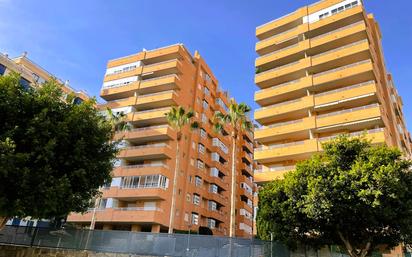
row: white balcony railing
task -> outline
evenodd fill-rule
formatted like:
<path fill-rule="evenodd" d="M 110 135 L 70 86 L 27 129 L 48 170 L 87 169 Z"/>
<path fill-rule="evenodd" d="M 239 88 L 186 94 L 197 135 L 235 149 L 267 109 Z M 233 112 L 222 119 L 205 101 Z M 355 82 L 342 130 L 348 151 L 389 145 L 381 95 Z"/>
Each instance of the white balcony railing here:
<path fill-rule="evenodd" d="M 170 146 L 168 144 L 164 143 L 160 143 L 156 144 L 141 145 L 137 146 L 129 146 L 122 149 L 127 150 L 140 149 L 151 148 L 161 148 L 165 147 L 170 148 Z"/>
<path fill-rule="evenodd" d="M 154 163 L 152 164 L 143 164 L 135 165 L 119 166 L 123 169 L 134 169 L 145 168 L 156 167 L 160 167 L 168 169 L 170 168 L 165 164 L 163 163 Z"/>
<path fill-rule="evenodd" d="M 160 208 L 156 207 L 115 207 L 114 210 L 125 211 L 155 211 L 162 212 L 164 211 Z"/>
<path fill-rule="evenodd" d="M 295 141 L 297 142 L 285 143 L 281 144 L 277 144 L 266 146 L 262 146 L 258 148 L 255 149 L 255 151 L 262 151 L 266 150 L 282 148 L 287 147 L 293 146 L 302 145 L 306 142 L 304 141 Z"/>

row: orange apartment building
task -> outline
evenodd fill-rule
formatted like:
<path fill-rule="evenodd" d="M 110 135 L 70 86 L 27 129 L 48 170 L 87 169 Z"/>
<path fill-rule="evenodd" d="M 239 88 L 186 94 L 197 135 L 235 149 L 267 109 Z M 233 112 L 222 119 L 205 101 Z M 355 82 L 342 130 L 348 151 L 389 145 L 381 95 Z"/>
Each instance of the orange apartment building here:
<path fill-rule="evenodd" d="M 109 107 L 115 112 L 122 112 L 127 115 L 127 120 L 132 127 L 131 131 L 117 133 L 115 138 L 123 140 L 113 174 L 113 181 L 103 190 L 103 196 L 95 215 L 96 229 L 105 229 L 153 232 L 167 232 L 169 224 L 172 192 L 172 185 L 176 155 L 176 133 L 167 123 L 165 116 L 172 106 L 181 106 L 195 111 L 195 118 L 200 124 L 200 129 L 195 131 L 185 128 L 182 137 L 179 175 L 177 186 L 176 210 L 173 229 L 177 231 L 197 230 L 201 226 L 209 227 L 215 235 L 229 235 L 230 208 L 231 158 L 230 128 L 226 126 L 224 135 L 214 133 L 212 124 L 215 111 L 227 112 L 229 103 L 228 94 L 219 88 L 217 80 L 208 66 L 197 51 L 193 57 L 181 43 L 149 51 L 145 50 L 136 54 L 108 61 L 101 97 L 107 101 L 101 108 Z M 240 139 L 237 156 L 236 186 L 236 236 L 245 237 L 252 235 L 253 191 L 253 135 L 245 132 Z M 91 211 L 84 214 L 73 214 L 68 217 L 68 221 L 83 226 L 89 226 L 93 215 Z"/>
<path fill-rule="evenodd" d="M 366 12 L 362 0 L 325 0 L 301 8 L 292 13 L 258 27 L 255 32 L 257 37 L 256 50 L 259 56 L 255 63 L 256 68 L 255 83 L 260 89 L 255 94 L 255 101 L 262 107 L 255 111 L 254 116 L 261 127 L 254 132 L 255 139 L 260 146 L 255 149 L 254 158 L 260 166 L 255 175 L 255 181 L 259 184 L 272 180 L 293 169 L 296 162 L 307 158 L 318 151 L 322 151 L 321 143 L 331 139 L 342 133 L 349 133 L 352 137 L 366 132 L 368 138 L 374 143 L 383 143 L 400 148 L 409 159 L 411 155 L 411 137 L 406 127 L 402 109 L 402 101 L 385 66 L 380 29 L 373 15 Z"/>
<path fill-rule="evenodd" d="M 52 78 L 56 78 L 57 80 L 62 86 L 63 93 L 66 95 L 74 93 L 75 97 L 74 102 L 79 103 L 89 98 L 86 92 L 82 91 L 77 91 L 71 87 L 67 81 L 63 82 L 47 71 L 39 65 L 34 62 L 27 57 L 27 53 L 25 52 L 20 56 L 15 58 L 11 58 L 6 54 L 0 53 L 0 76 L 5 75 L 13 71 L 19 73 L 21 77 L 19 82 L 26 88 L 30 86 L 35 87 L 51 79 Z"/>

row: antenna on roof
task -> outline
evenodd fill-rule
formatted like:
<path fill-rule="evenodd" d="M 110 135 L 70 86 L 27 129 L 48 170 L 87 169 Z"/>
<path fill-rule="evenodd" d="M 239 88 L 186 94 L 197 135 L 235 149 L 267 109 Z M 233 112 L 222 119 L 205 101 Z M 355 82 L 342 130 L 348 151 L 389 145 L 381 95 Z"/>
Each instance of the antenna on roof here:
<path fill-rule="evenodd" d="M 28 55 L 27 51 L 25 51 L 22 53 L 22 57 L 27 57 L 27 53 Z"/>

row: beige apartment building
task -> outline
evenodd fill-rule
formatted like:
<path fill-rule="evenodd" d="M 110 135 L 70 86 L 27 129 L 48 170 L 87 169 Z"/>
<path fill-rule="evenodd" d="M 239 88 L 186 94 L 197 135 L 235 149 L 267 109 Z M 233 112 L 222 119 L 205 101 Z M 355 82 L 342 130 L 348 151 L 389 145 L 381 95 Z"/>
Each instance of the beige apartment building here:
<path fill-rule="evenodd" d="M 152 232 L 167 232 L 170 218 L 173 176 L 176 158 L 180 158 L 180 170 L 178 171 L 176 208 L 173 229 L 177 231 L 196 231 L 200 226 L 209 227 L 215 235 L 229 235 L 231 182 L 231 156 L 230 127 L 225 127 L 225 133 L 219 135 L 213 131 L 213 116 L 216 111 L 227 112 L 229 104 L 229 94 L 221 90 L 217 80 L 204 60 L 197 52 L 192 56 L 182 44 L 178 44 L 152 50 L 144 50 L 136 54 L 108 61 L 101 97 L 107 101 L 101 108 L 109 107 L 115 112 L 122 112 L 127 115 L 127 120 L 132 127 L 131 131 L 116 133 L 116 139 L 123 139 L 117 162 L 113 171 L 113 181 L 104 188 L 100 206 L 94 214 L 92 210 L 84 214 L 73 214 L 68 217 L 68 221 L 83 226 L 89 226 L 94 215 L 96 229 L 126 230 Z M 247 237 L 252 235 L 253 193 L 253 133 L 244 133 L 239 140 L 236 158 L 237 167 L 236 174 L 236 236 Z M 195 118 L 200 124 L 200 129 L 192 131 L 185 127 L 180 147 L 181 157 L 176 157 L 176 133 L 167 123 L 165 115 L 172 106 L 182 106 L 195 112 Z"/>
<path fill-rule="evenodd" d="M 391 76 L 386 69 L 381 42 L 382 35 L 374 16 L 366 12 L 362 0 L 324 0 L 301 8 L 287 15 L 257 27 L 256 32 L 257 39 L 256 51 L 259 56 L 255 63 L 256 68 L 255 83 L 260 89 L 255 94 L 255 101 L 261 107 L 254 112 L 255 120 L 262 125 L 254 134 L 259 147 L 255 149 L 254 158 L 260 166 L 255 175 L 255 182 L 263 183 L 282 176 L 286 171 L 293 170 L 297 161 L 308 158 L 313 154 L 322 150 L 321 143 L 331 139 L 342 133 L 349 133 L 352 137 L 366 132 L 368 138 L 374 143 L 383 143 L 400 148 L 408 158 L 411 154 L 411 137 L 406 127 L 402 108 L 402 99 L 398 94 Z"/>
<path fill-rule="evenodd" d="M 5 75 L 11 72 L 15 72 L 19 73 L 21 77 L 20 82 L 23 87 L 35 87 L 51 79 L 52 78 L 56 78 L 58 82 L 62 85 L 62 90 L 65 95 L 70 94 L 74 94 L 75 96 L 74 102 L 79 103 L 89 98 L 86 92 L 82 91 L 78 91 L 72 88 L 67 81 L 64 82 L 60 80 L 54 75 L 50 73 L 39 65 L 34 62 L 27 57 L 27 52 L 24 52 L 22 55 L 14 58 L 10 58 L 7 54 L 0 53 L 0 76 Z"/>

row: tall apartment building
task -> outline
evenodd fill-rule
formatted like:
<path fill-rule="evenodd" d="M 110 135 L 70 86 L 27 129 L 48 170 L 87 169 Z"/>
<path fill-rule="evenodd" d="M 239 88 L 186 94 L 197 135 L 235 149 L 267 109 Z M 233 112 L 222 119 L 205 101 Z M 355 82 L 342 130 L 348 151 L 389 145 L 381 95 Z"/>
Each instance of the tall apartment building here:
<path fill-rule="evenodd" d="M 0 76 L 5 75 L 11 72 L 15 72 L 20 74 L 20 84 L 26 88 L 31 87 L 35 87 L 51 79 L 52 78 L 56 78 L 59 83 L 62 85 L 62 89 L 64 94 L 74 94 L 75 96 L 74 102 L 79 103 L 90 98 L 84 91 L 77 91 L 71 87 L 67 81 L 64 82 L 58 79 L 57 76 L 53 75 L 37 64 L 33 61 L 28 58 L 26 51 L 22 55 L 15 58 L 11 58 L 6 54 L 0 53 Z"/>
<path fill-rule="evenodd" d="M 255 151 L 254 158 L 261 166 L 255 175 L 255 181 L 260 184 L 271 180 L 294 168 L 296 162 L 307 158 L 318 151 L 322 151 L 321 143 L 330 139 L 341 133 L 348 133 L 353 136 L 366 132 L 368 138 L 374 143 L 385 143 L 390 146 L 395 146 L 402 150 L 408 158 L 411 154 L 411 137 L 406 127 L 402 109 L 402 101 L 396 90 L 391 76 L 386 69 L 382 50 L 380 29 L 372 14 L 367 14 L 361 0 L 324 0 L 299 9 L 292 13 L 258 27 L 255 32 L 258 39 L 256 50 L 259 56 L 255 63 L 256 68 L 255 83 L 261 89 L 255 93 L 255 101 L 262 107 L 255 111 L 255 118 L 262 126 L 254 132 L 255 139 L 260 145 Z"/>
<path fill-rule="evenodd" d="M 197 51 L 193 57 L 183 45 L 179 44 L 148 51 L 145 50 L 136 54 L 109 61 L 100 96 L 108 102 L 100 108 L 110 107 L 114 112 L 122 112 L 127 115 L 127 120 L 132 127 L 132 131 L 116 133 L 116 139 L 124 139 L 113 174 L 113 181 L 104 189 L 100 207 L 96 213 L 96 229 L 112 229 L 154 232 L 167 232 L 169 224 L 174 171 L 176 156 L 176 133 L 167 123 L 165 115 L 172 106 L 181 106 L 195 111 L 195 118 L 200 124 L 200 130 L 194 131 L 184 128 L 180 153 L 180 169 L 178 173 L 176 210 L 173 229 L 179 231 L 197 230 L 201 226 L 209 227 L 215 235 L 229 235 L 229 229 L 231 170 L 231 155 L 230 128 L 226 126 L 224 135 L 215 133 L 211 124 L 215 111 L 227 112 L 229 103 L 228 94 L 220 89 L 217 81 L 210 69 Z M 250 236 L 252 232 L 252 217 L 253 135 L 245 132 L 238 141 L 237 165 L 236 236 Z M 88 226 L 91 222 L 93 215 L 92 211 L 85 214 L 71 214 L 67 221 L 81 225 Z"/>

